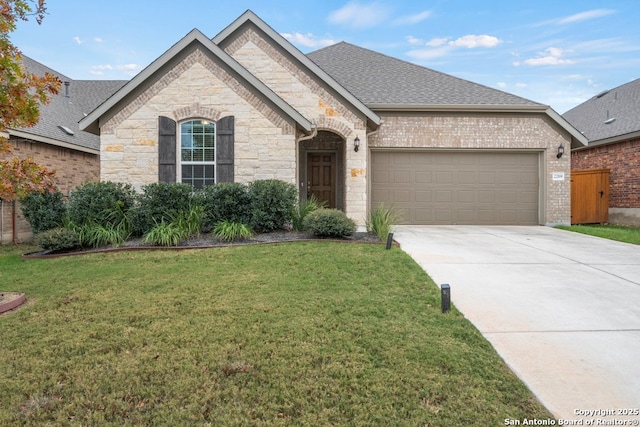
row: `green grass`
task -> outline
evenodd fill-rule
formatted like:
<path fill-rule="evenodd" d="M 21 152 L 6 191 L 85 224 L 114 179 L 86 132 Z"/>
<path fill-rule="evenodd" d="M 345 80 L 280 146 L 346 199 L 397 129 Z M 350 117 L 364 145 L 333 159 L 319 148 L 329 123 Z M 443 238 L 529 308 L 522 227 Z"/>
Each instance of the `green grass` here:
<path fill-rule="evenodd" d="M 599 237 L 622 242 L 640 245 L 640 227 L 630 227 L 611 225 L 574 225 L 572 226 L 557 226 L 561 229 Z"/>
<path fill-rule="evenodd" d="M 26 292 L 28 305 L 0 317 L 0 425 L 203 426 L 478 426 L 503 425 L 504 419 L 546 418 L 550 415 L 502 361 L 488 342 L 454 307 L 447 315 L 440 312 L 439 289 L 414 261 L 399 249 L 385 250 L 383 246 L 324 242 L 300 242 L 283 244 L 180 251 L 135 251 L 33 260 L 22 260 L 16 248 L 0 248 L 0 290 Z"/>

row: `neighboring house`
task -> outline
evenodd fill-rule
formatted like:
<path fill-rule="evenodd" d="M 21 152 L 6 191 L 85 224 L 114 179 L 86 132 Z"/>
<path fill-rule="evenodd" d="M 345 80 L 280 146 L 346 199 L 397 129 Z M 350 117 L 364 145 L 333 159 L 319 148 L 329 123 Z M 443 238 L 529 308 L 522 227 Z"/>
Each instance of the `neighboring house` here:
<path fill-rule="evenodd" d="M 587 147 L 575 147 L 571 152 L 572 170 L 609 169 L 609 223 L 640 225 L 640 78 L 613 89 L 602 92 L 562 115 L 589 140 Z"/>
<path fill-rule="evenodd" d="M 66 195 L 73 189 L 87 181 L 96 181 L 100 179 L 99 165 L 100 141 L 99 136 L 79 130 L 78 122 L 106 98 L 122 86 L 127 81 L 75 81 L 23 55 L 22 62 L 27 71 L 39 75 L 49 72 L 57 76 L 63 83 L 59 94 L 52 96 L 50 103 L 40 107 L 40 119 L 37 125 L 28 128 L 10 129 L 8 135 L 12 151 L 5 158 L 33 158 L 36 163 L 56 171 L 55 177 L 56 185 Z M 15 240 L 24 240 L 31 237 L 31 230 L 23 217 L 18 203 L 15 210 L 16 216 L 15 225 L 13 221 L 13 203 L 3 200 L 0 204 L 0 243 L 6 243 Z"/>

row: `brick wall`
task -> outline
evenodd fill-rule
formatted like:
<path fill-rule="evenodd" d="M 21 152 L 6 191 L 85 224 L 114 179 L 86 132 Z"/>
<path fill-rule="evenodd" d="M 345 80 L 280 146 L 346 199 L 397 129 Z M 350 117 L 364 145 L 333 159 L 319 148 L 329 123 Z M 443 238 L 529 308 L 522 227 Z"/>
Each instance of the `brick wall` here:
<path fill-rule="evenodd" d="M 541 203 L 542 213 L 540 220 L 542 224 L 570 224 L 570 156 L 566 155 L 560 159 L 556 157 L 558 145 L 562 144 L 566 147 L 570 146 L 569 136 L 544 113 L 426 113 L 404 114 L 380 113 L 383 123 L 379 132 L 370 138 L 368 145 L 372 148 L 459 149 L 530 150 L 542 153 L 541 194 L 544 198 Z M 562 172 L 565 176 L 565 180 L 553 180 L 550 175 L 555 172 Z"/>
<path fill-rule="evenodd" d="M 605 145 L 572 152 L 572 170 L 610 169 L 610 183 L 609 208 L 640 208 L 640 138 L 613 144 Z"/>
<path fill-rule="evenodd" d="M 2 158 L 33 158 L 35 162 L 48 168 L 56 171 L 55 180 L 59 190 L 66 196 L 69 191 L 88 181 L 99 181 L 99 160 L 98 155 L 23 139 L 11 139 L 12 153 L 4 154 Z M 2 243 L 12 242 L 12 203 L 3 201 L 0 207 L 0 215 L 2 215 L 0 226 L 0 235 Z M 30 227 L 23 217 L 18 203 L 16 207 L 16 228 L 18 241 L 28 241 L 32 236 Z"/>

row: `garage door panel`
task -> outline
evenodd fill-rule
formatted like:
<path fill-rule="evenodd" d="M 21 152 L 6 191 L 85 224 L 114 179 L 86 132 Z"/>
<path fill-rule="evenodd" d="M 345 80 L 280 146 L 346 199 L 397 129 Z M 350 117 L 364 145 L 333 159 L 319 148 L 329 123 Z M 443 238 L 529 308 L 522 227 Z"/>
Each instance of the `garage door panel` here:
<path fill-rule="evenodd" d="M 408 171 L 396 171 L 394 172 L 393 173 L 393 178 L 392 183 L 397 184 L 409 184 L 411 181 L 411 173 Z"/>
<path fill-rule="evenodd" d="M 373 152 L 371 165 L 372 209 L 381 203 L 392 205 L 401 212 L 404 224 L 538 224 L 539 182 L 538 153 L 460 152 Z"/>
<path fill-rule="evenodd" d="M 418 170 L 415 174 L 415 182 L 418 183 L 429 183 L 433 182 L 433 173 L 430 171 L 425 171 Z"/>
<path fill-rule="evenodd" d="M 459 202 L 464 203 L 472 203 L 476 201 L 476 192 L 471 190 L 458 190 L 457 192 L 457 196 L 456 200 Z"/>
<path fill-rule="evenodd" d="M 391 201 L 395 203 L 408 203 L 412 202 L 411 196 L 411 192 L 407 189 L 405 190 L 397 190 L 393 192 L 393 196 L 391 197 Z"/>
<path fill-rule="evenodd" d="M 431 202 L 433 199 L 433 192 L 430 190 L 415 190 L 415 202 Z"/>

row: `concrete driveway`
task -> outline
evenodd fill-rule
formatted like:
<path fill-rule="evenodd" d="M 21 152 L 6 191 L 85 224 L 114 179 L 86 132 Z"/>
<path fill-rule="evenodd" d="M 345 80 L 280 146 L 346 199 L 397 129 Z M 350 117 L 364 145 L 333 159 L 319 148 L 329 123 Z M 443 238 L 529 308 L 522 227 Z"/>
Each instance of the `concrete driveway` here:
<path fill-rule="evenodd" d="M 439 285 L 446 283 L 450 285 L 452 302 L 485 336 L 515 373 L 522 379 L 545 406 L 558 418 L 570 420 L 629 420 L 635 425 L 640 416 L 623 416 L 617 413 L 588 415 L 579 411 L 640 409 L 640 247 L 546 227 L 432 226 L 398 226 L 393 237 Z"/>

